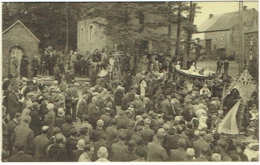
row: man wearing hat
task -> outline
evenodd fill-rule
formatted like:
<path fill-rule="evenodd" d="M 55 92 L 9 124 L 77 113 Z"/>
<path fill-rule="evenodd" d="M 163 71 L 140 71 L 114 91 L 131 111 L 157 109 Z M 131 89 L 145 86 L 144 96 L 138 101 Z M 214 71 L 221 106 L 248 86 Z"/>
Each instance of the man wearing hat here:
<path fill-rule="evenodd" d="M 30 127 L 34 132 L 34 135 L 37 136 L 41 133 L 42 122 L 38 113 L 39 105 L 37 102 L 33 102 L 32 105 L 30 113 L 29 111 L 29 116 L 31 116 L 31 120 Z"/>
<path fill-rule="evenodd" d="M 144 119 L 144 125 L 145 125 L 143 129 L 143 130 L 140 131 L 140 133 L 143 139 L 145 140 L 146 144 L 148 144 L 148 142 L 152 142 L 153 138 L 155 134 L 154 130 L 150 129 L 151 120 L 149 118 L 145 118 L 147 119 Z"/>
<path fill-rule="evenodd" d="M 129 141 L 128 142 L 128 152 L 124 155 L 122 155 L 122 161 L 125 162 L 130 162 L 135 160 L 139 158 L 138 157 L 135 153 L 136 147 L 137 149 L 137 145 L 135 141 L 136 140 L 131 140 Z"/>
<path fill-rule="evenodd" d="M 78 162 L 78 160 L 81 154 L 84 152 L 85 142 L 83 139 L 79 139 L 77 143 L 77 150 L 73 150 L 71 155 L 73 163 L 74 162 Z"/>
<path fill-rule="evenodd" d="M 135 121 L 133 121 L 131 120 L 128 124 L 128 125 L 127 129 L 124 130 L 127 136 L 126 140 L 129 141 L 131 138 L 134 133 L 135 135 L 134 125 L 135 127 Z"/>
<path fill-rule="evenodd" d="M 208 152 L 211 152 L 210 145 L 209 143 L 204 140 L 204 138 L 203 138 L 206 133 L 205 131 L 199 131 L 199 139 L 193 142 L 193 147 L 195 150 L 195 156 L 197 159 L 200 155 L 200 152 L 202 148 L 206 148 Z"/>
<path fill-rule="evenodd" d="M 69 156 L 67 150 L 65 148 L 65 141 L 64 136 L 60 133 L 59 133 L 55 135 L 55 144 L 51 146 L 48 153 L 47 152 L 48 161 L 51 162 L 65 162 L 69 161 Z"/>
<path fill-rule="evenodd" d="M 11 120 L 7 123 L 6 128 L 7 126 L 7 135 L 8 145 L 9 151 L 10 153 L 13 149 L 13 144 L 11 142 L 11 138 L 13 134 L 15 128 L 20 124 L 21 118 L 21 113 L 17 112 L 14 117 L 15 118 Z"/>
<path fill-rule="evenodd" d="M 87 108 L 89 117 L 90 117 L 89 122 L 93 127 L 94 128 L 96 128 L 97 121 L 99 118 L 99 110 L 96 104 L 97 102 L 97 97 L 92 97 L 92 102 L 88 104 Z"/>
<path fill-rule="evenodd" d="M 88 128 L 88 132 L 90 136 L 91 134 L 93 130 L 93 129 L 92 125 L 88 122 L 89 120 L 89 116 L 87 114 L 83 114 L 82 117 L 82 121 L 79 127 L 81 128 L 79 129 L 86 127 Z"/>
<path fill-rule="evenodd" d="M 108 152 L 106 147 L 100 147 L 97 153 L 97 154 L 99 158 L 96 162 L 110 162 L 107 160 L 108 154 Z"/>
<path fill-rule="evenodd" d="M 69 88 L 65 91 L 66 95 L 65 94 L 66 98 L 65 101 L 66 113 L 65 111 L 66 115 L 68 114 L 71 114 L 72 116 L 72 118 L 75 122 L 76 120 L 76 115 L 77 105 L 79 97 L 78 94 L 77 89 L 71 82 L 69 85 Z"/>
<path fill-rule="evenodd" d="M 170 157 L 171 161 L 187 161 L 188 159 L 187 155 L 185 151 L 186 146 L 186 142 L 184 138 L 180 138 L 178 141 L 178 149 L 172 149 L 171 151 L 171 155 Z"/>
<path fill-rule="evenodd" d="M 55 115 L 54 108 L 54 104 L 50 103 L 47 105 L 48 112 L 49 111 L 46 116 L 44 121 L 45 125 L 47 125 L 49 128 L 49 130 L 48 139 L 51 135 L 54 127 L 56 114 Z"/>
<path fill-rule="evenodd" d="M 101 135 L 104 134 L 105 134 L 105 133 L 102 128 L 103 128 L 104 124 L 104 121 L 101 119 L 100 118 L 97 122 L 96 127 L 97 128 L 93 130 L 91 134 L 90 139 L 95 142 L 96 141 L 100 140 Z"/>
<path fill-rule="evenodd" d="M 226 59 L 223 64 L 224 66 L 224 74 L 227 75 L 228 75 L 228 73 L 229 63 L 227 59 Z"/>
<path fill-rule="evenodd" d="M 139 145 L 141 145 L 143 143 L 144 139 L 142 137 L 141 132 L 143 129 L 143 127 L 142 126 L 138 126 L 137 125 L 135 134 L 132 135 L 131 140 L 135 140 L 135 142 Z"/>
<path fill-rule="evenodd" d="M 16 85 L 12 87 L 12 91 L 10 93 L 8 97 L 7 109 L 7 113 L 8 112 L 10 116 L 10 120 L 14 119 L 14 117 L 15 113 L 23 111 L 22 110 L 22 104 L 23 100 L 22 99 L 19 91 L 19 87 Z"/>
<path fill-rule="evenodd" d="M 107 136 L 107 141 L 110 146 L 112 144 L 114 139 L 116 139 L 118 135 L 117 122 L 118 122 L 117 118 L 113 118 L 110 123 L 110 124 L 109 128 L 108 126 L 105 132 Z"/>
<path fill-rule="evenodd" d="M 69 160 L 72 161 L 72 159 L 71 154 L 73 150 L 77 149 L 77 138 L 76 140 L 77 130 L 75 128 L 71 128 L 70 131 L 70 137 L 68 138 L 66 138 L 65 148 L 67 151 L 69 156 Z"/>
<path fill-rule="evenodd" d="M 115 162 L 122 161 L 122 155 L 126 154 L 128 151 L 128 149 L 127 144 L 126 146 L 124 142 L 126 139 L 126 135 L 124 131 L 120 131 L 118 134 L 119 141 L 117 143 L 113 143 L 111 147 L 111 153 L 109 161 L 110 160 Z"/>
<path fill-rule="evenodd" d="M 104 123 L 103 130 L 107 130 L 105 129 L 109 126 L 111 119 L 112 121 L 112 117 L 110 115 L 110 108 L 106 108 L 106 113 L 101 115 L 100 118 L 101 119 L 105 122 Z"/>
<path fill-rule="evenodd" d="M 149 142 L 147 146 L 147 161 L 154 162 L 158 162 L 167 161 L 169 159 L 167 155 L 166 150 L 162 147 L 161 143 L 162 144 L 164 136 L 164 134 L 159 132 L 159 130 L 156 135 L 156 137 L 154 141 L 153 142 Z"/>
<path fill-rule="evenodd" d="M 15 148 L 16 152 L 12 157 L 10 157 L 8 161 L 11 162 L 33 162 L 34 160 L 32 156 L 25 153 L 24 154 L 23 148 L 24 150 L 24 145 L 22 143 L 16 142 L 14 145 L 14 150 Z"/>
<path fill-rule="evenodd" d="M 102 134 L 100 137 L 100 140 L 99 140 L 95 142 L 93 142 L 94 150 L 94 152 L 92 156 L 92 161 L 94 161 L 98 160 L 99 156 L 98 158 L 98 150 L 102 147 L 110 148 L 109 147 L 109 145 L 107 143 L 107 136 L 106 134 Z"/>
<path fill-rule="evenodd" d="M 29 62 L 27 56 L 28 55 L 23 55 L 21 60 L 20 67 L 20 77 L 28 77 L 28 70 Z"/>
<path fill-rule="evenodd" d="M 57 115 L 54 122 L 54 126 L 60 128 L 61 128 L 61 127 L 65 122 L 65 113 L 63 109 L 64 108 L 59 108 L 57 112 Z"/>
<path fill-rule="evenodd" d="M 34 140 L 34 154 L 33 152 L 35 159 L 35 161 L 40 162 L 41 162 L 45 161 L 46 157 L 46 150 L 49 143 L 49 138 L 48 140 L 47 135 L 49 132 L 49 127 L 47 126 L 43 126 L 41 130 L 41 135 L 36 136 Z"/>
<path fill-rule="evenodd" d="M 20 145 L 24 145 L 23 152 L 26 154 L 32 154 L 32 146 L 34 139 L 34 133 L 29 127 L 29 126 L 31 122 L 31 117 L 29 116 L 25 116 L 23 119 L 22 124 L 18 126 L 14 129 L 14 132 L 11 138 L 11 142 L 14 144 L 15 143 L 19 143 Z"/>
<path fill-rule="evenodd" d="M 29 116 L 29 114 L 32 108 L 33 103 L 30 101 L 26 101 L 25 106 L 25 107 L 22 112 L 21 119 L 23 122 L 23 118 L 26 116 Z"/>

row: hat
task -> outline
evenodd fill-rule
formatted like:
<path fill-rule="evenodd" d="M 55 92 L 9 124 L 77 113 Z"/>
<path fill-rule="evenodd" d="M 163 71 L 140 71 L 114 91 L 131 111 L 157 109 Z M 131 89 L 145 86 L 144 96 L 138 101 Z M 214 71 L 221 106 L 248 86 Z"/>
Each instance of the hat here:
<path fill-rule="evenodd" d="M 46 131 L 50 128 L 47 126 L 43 126 L 42 129 L 42 131 Z"/>
<path fill-rule="evenodd" d="M 145 112 L 142 116 L 143 119 L 147 118 L 148 116 L 147 112 L 146 114 Z"/>
<path fill-rule="evenodd" d="M 195 155 L 195 152 L 193 148 L 188 148 L 186 151 L 187 155 L 191 157 Z"/>
<path fill-rule="evenodd" d="M 22 76 L 22 81 L 28 82 L 27 81 L 29 80 L 27 78 L 23 77 Z"/>
<path fill-rule="evenodd" d="M 163 119 L 159 119 L 158 121 L 158 125 L 161 126 L 165 125 L 164 124 L 164 120 Z"/>
<path fill-rule="evenodd" d="M 211 160 L 214 161 L 221 161 L 221 155 L 217 153 L 213 153 L 215 154 L 212 154 Z"/>
<path fill-rule="evenodd" d="M 169 124 L 165 123 L 163 126 L 164 131 L 165 130 L 169 130 L 171 126 Z"/>
<path fill-rule="evenodd" d="M 98 151 L 97 152 L 98 157 L 101 158 L 107 158 L 108 156 L 108 152 L 106 147 L 100 147 Z"/>
<path fill-rule="evenodd" d="M 54 108 L 54 104 L 50 103 L 47 105 L 47 109 L 50 110 L 52 110 Z"/>
<path fill-rule="evenodd" d="M 26 116 L 25 115 L 23 119 L 24 123 L 27 123 L 31 121 L 31 117 L 27 115 Z"/>
<path fill-rule="evenodd" d="M 180 121 L 182 117 L 180 116 L 175 116 L 175 120 L 178 121 Z"/>
<path fill-rule="evenodd" d="M 214 139 L 213 140 L 213 135 L 211 134 L 206 134 L 204 137 L 205 140 L 208 141 L 213 141 Z"/>
<path fill-rule="evenodd" d="M 65 112 L 64 112 L 63 108 L 59 108 L 57 113 L 59 117 L 60 115 L 60 117 L 64 116 Z"/>
<path fill-rule="evenodd" d="M 144 121 L 145 124 L 150 125 L 151 124 L 151 120 L 148 118 L 147 117 Z"/>
<path fill-rule="evenodd" d="M 101 119 L 100 118 L 97 122 L 97 126 L 99 127 L 103 127 L 104 125 L 104 121 Z"/>
<path fill-rule="evenodd" d="M 80 86 L 79 83 L 75 82 L 74 85 L 75 86 Z"/>
<path fill-rule="evenodd" d="M 141 115 L 137 115 L 136 117 L 136 121 L 141 121 L 142 120 L 142 116 Z"/>
<path fill-rule="evenodd" d="M 39 104 L 37 102 L 33 102 L 32 106 L 32 110 L 38 110 L 38 108 Z"/>
<path fill-rule="evenodd" d="M 44 93 L 43 96 L 44 99 L 46 100 L 50 98 L 50 95 L 48 93 Z"/>
<path fill-rule="evenodd" d="M 75 128 L 71 128 L 70 130 L 70 134 L 77 134 L 77 130 Z"/>
<path fill-rule="evenodd" d="M 108 102 L 107 105 L 108 107 L 112 107 L 112 102 Z"/>
<path fill-rule="evenodd" d="M 54 135 L 61 132 L 60 128 L 58 127 L 54 127 L 53 131 L 53 135 Z"/>
<path fill-rule="evenodd" d="M 26 101 L 26 107 L 32 107 L 33 104 L 32 101 Z"/>
<path fill-rule="evenodd" d="M 64 138 L 63 135 L 59 133 L 59 134 L 56 135 L 55 138 L 56 143 L 63 143 L 64 141 L 63 142 Z"/>
<path fill-rule="evenodd" d="M 128 127 L 134 127 L 135 126 L 135 122 L 131 120 L 128 124 Z"/>
<path fill-rule="evenodd" d="M 179 122 L 178 120 L 174 120 L 173 123 L 174 126 L 176 126 L 180 123 Z"/>
<path fill-rule="evenodd" d="M 83 149 L 85 145 L 85 140 L 81 139 L 79 139 L 77 143 L 77 148 L 79 149 Z"/>
<path fill-rule="evenodd" d="M 195 130 L 194 133 L 195 136 L 199 136 L 200 132 L 199 130 Z"/>
<path fill-rule="evenodd" d="M 54 79 L 53 84 L 57 85 L 59 83 L 57 82 L 59 81 L 55 80 Z"/>
<path fill-rule="evenodd" d="M 137 145 L 135 140 L 129 140 L 128 143 L 128 148 L 132 149 L 136 148 Z"/>

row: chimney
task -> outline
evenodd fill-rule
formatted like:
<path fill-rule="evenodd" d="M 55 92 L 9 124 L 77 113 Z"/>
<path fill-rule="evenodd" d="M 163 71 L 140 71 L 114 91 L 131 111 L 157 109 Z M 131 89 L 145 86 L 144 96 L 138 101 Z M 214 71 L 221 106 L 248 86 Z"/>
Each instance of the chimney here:
<path fill-rule="evenodd" d="M 247 10 L 247 6 L 243 6 L 243 11 Z"/>
<path fill-rule="evenodd" d="M 209 18 L 210 20 L 213 16 L 213 14 L 209 14 Z"/>

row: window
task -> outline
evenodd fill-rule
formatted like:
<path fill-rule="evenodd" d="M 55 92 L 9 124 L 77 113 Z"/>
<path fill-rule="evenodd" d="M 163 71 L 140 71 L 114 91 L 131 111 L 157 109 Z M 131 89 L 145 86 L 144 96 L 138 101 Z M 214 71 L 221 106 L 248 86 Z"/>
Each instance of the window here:
<path fill-rule="evenodd" d="M 221 41 L 225 40 L 224 39 L 224 35 L 221 35 Z"/>
<path fill-rule="evenodd" d="M 207 49 L 211 50 L 212 42 L 212 40 L 211 39 L 207 39 L 206 42 L 206 49 Z"/>
<path fill-rule="evenodd" d="M 139 24 L 143 24 L 144 22 L 144 15 L 141 11 L 139 14 Z"/>
<path fill-rule="evenodd" d="M 250 37 L 250 45 L 253 46 L 253 37 Z"/>
<path fill-rule="evenodd" d="M 84 28 L 82 26 L 80 33 L 80 39 L 83 43 L 84 39 Z"/>
<path fill-rule="evenodd" d="M 93 24 L 91 24 L 89 28 L 89 40 L 91 43 L 94 39 L 94 35 L 95 31 L 94 33 L 95 29 L 95 28 Z"/>
<path fill-rule="evenodd" d="M 217 35 L 214 36 L 214 41 L 217 41 Z"/>

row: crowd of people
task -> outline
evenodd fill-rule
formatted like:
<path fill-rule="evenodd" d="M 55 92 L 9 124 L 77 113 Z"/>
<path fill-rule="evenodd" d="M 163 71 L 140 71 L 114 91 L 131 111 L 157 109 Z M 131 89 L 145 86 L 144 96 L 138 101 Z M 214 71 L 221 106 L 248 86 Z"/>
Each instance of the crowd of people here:
<path fill-rule="evenodd" d="M 52 51 L 46 50 L 40 61 L 40 69 L 36 72 L 31 80 L 25 77 L 19 79 L 12 76 L 3 79 L 3 138 L 2 161 L 17 162 L 100 162 L 141 162 L 146 161 L 150 162 L 159 161 L 258 161 L 258 149 L 254 143 L 244 144 L 238 139 L 226 137 L 218 133 L 217 127 L 229 109 L 223 108 L 224 112 L 220 112 L 221 104 L 221 92 L 220 88 L 224 83 L 229 84 L 231 79 L 227 74 L 217 75 L 211 82 L 198 79 L 191 80 L 181 76 L 177 76 L 174 72 L 175 62 L 160 53 L 150 53 L 137 60 L 128 55 L 121 56 L 119 67 L 121 75 L 119 80 L 115 81 L 111 78 L 113 64 L 113 58 L 104 51 L 95 51 L 94 55 L 78 57 L 79 52 L 72 52 L 68 61 L 64 60 L 51 61 L 52 65 L 44 60 L 45 55 L 53 56 Z M 251 101 L 250 122 L 245 126 L 245 135 L 255 141 L 258 137 L 258 130 L 257 99 Z M 91 82 L 77 82 L 74 76 L 90 76 Z M 36 78 L 37 74 L 52 75 L 55 79 L 45 78 Z M 108 70 L 107 77 L 98 75 L 101 70 Z M 230 107 L 234 106 L 231 100 L 223 106 Z M 81 64 L 84 60 L 87 64 Z M 139 61 L 138 65 L 133 61 Z"/>

